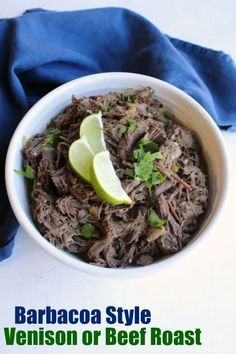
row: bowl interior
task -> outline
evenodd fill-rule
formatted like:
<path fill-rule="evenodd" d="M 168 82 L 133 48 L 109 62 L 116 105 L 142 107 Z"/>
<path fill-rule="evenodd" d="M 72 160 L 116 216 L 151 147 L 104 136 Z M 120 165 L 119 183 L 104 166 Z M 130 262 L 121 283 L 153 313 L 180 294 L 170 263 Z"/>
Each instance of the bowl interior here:
<path fill-rule="evenodd" d="M 7 189 L 11 205 L 19 222 L 26 232 L 32 237 L 45 249 L 57 258 L 74 267 L 95 273 L 110 274 L 114 272 L 125 272 L 123 270 L 105 269 L 88 264 L 82 261 L 78 257 L 63 251 L 59 250 L 43 238 L 35 226 L 30 213 L 27 191 L 27 185 L 22 177 L 15 173 L 13 169 L 22 169 L 22 142 L 23 138 L 29 138 L 45 129 L 50 120 L 63 110 L 71 101 L 72 94 L 77 97 L 94 95 L 106 93 L 110 91 L 122 91 L 128 88 L 141 88 L 145 86 L 151 86 L 155 91 L 156 97 L 168 107 L 176 116 L 181 124 L 192 130 L 197 136 L 202 147 L 204 156 L 208 165 L 209 175 L 210 198 L 208 212 L 201 227 L 192 241 L 181 251 L 165 260 L 158 261 L 158 264 L 163 264 L 173 258 L 177 258 L 180 254 L 191 247 L 193 242 L 197 240 L 201 233 L 200 239 L 216 218 L 216 214 L 219 210 L 224 198 L 226 184 L 227 170 L 224 146 L 221 136 L 213 120 L 200 105 L 181 91 L 170 85 L 157 79 L 138 74 L 120 73 L 106 73 L 93 75 L 72 81 L 58 88 L 47 95 L 36 104 L 25 116 L 17 128 L 12 138 L 8 151 L 6 165 L 6 181 Z M 135 271 L 140 272 L 148 267 L 151 268 L 156 266 L 155 262 L 153 265 L 142 267 L 130 267 L 125 270 L 126 272 Z"/>

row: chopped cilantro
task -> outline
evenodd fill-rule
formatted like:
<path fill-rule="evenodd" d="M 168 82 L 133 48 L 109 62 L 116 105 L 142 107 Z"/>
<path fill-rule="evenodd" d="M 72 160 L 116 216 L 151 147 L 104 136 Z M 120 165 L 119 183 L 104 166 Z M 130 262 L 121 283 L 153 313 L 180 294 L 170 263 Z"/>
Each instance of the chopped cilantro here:
<path fill-rule="evenodd" d="M 163 155 L 158 149 L 158 145 L 150 139 L 144 139 L 144 138 L 139 141 L 138 148 L 133 151 L 133 154 L 136 161 L 134 164 L 134 179 L 146 182 L 151 195 L 152 186 L 158 184 L 162 183 L 165 178 L 154 166 L 154 161 L 157 159 L 163 159 Z"/>
<path fill-rule="evenodd" d="M 119 134 L 122 135 L 126 132 L 127 128 L 125 125 L 122 125 L 119 129 Z"/>
<path fill-rule="evenodd" d="M 36 178 L 36 173 L 35 171 L 31 166 L 27 165 L 25 169 L 26 170 L 17 170 L 15 169 L 14 171 L 19 174 L 25 177 L 26 178 L 30 179 L 32 180 Z"/>
<path fill-rule="evenodd" d="M 88 238 L 86 239 L 90 239 L 92 236 L 94 232 L 95 228 L 92 224 L 88 223 L 87 223 L 83 225 L 82 228 L 81 232 L 83 237 Z"/>
<path fill-rule="evenodd" d="M 165 178 L 159 171 L 155 168 L 153 163 L 155 159 L 160 158 L 160 153 L 158 152 L 152 154 L 151 152 L 146 152 L 148 153 L 144 153 L 142 157 L 139 161 L 134 163 L 134 176 L 136 180 L 142 181 L 146 182 L 149 190 L 149 194 L 151 194 L 151 192 L 152 186 L 158 184 L 162 183 Z"/>
<path fill-rule="evenodd" d="M 135 179 L 136 180 L 146 182 L 150 196 L 151 194 L 153 186 L 161 183 L 165 180 L 165 176 L 163 176 L 160 172 L 154 165 L 154 161 L 157 159 L 162 159 L 164 158 L 162 154 L 159 150 L 158 144 L 151 140 L 143 138 L 138 142 L 137 149 L 133 150 L 133 154 L 135 161 L 133 165 L 133 169 L 128 167 L 124 172 L 124 174 Z"/>
<path fill-rule="evenodd" d="M 130 117 L 125 118 L 127 119 L 128 131 L 130 133 L 132 133 L 136 130 L 137 126 L 137 122 L 135 121 L 136 120 Z"/>
<path fill-rule="evenodd" d="M 159 148 L 158 144 L 151 140 L 151 139 L 144 138 L 142 139 L 141 140 L 139 144 L 144 148 L 144 151 L 156 152 L 160 149 Z"/>
<path fill-rule="evenodd" d="M 148 216 L 148 225 L 154 228 L 160 228 L 164 226 L 166 224 L 166 220 L 159 217 L 154 209 L 151 209 Z"/>
<path fill-rule="evenodd" d="M 165 175 L 164 177 L 160 172 L 161 171 L 155 170 L 152 172 L 151 181 L 150 181 L 152 186 L 153 185 L 154 185 L 162 183 L 165 179 Z"/>
<path fill-rule="evenodd" d="M 121 126 L 119 129 L 119 134 L 122 135 L 126 132 L 131 133 L 132 133 L 136 130 L 137 126 L 137 123 L 134 118 L 132 118 L 128 116 L 124 117 L 126 118 L 126 124 Z"/>
<path fill-rule="evenodd" d="M 143 157 L 146 152 L 150 152 L 154 153 L 158 152 L 158 154 L 156 158 L 163 158 L 162 154 L 158 151 L 159 149 L 159 148 L 158 144 L 151 140 L 152 139 L 143 138 L 139 141 L 138 148 L 134 150 L 133 154 L 135 159 L 139 160 Z"/>
<path fill-rule="evenodd" d="M 146 181 L 147 182 L 150 178 L 153 171 L 153 162 L 155 158 L 153 158 L 152 154 L 149 152 L 145 153 L 144 153 L 140 160 L 138 162 L 134 163 L 134 167 L 135 175 L 136 179 L 138 179 L 142 181 Z"/>
<path fill-rule="evenodd" d="M 45 139 L 42 145 L 45 148 L 49 148 L 54 147 L 56 146 L 60 135 L 62 135 L 62 132 L 59 131 L 55 129 L 55 130 L 52 131 Z"/>
<path fill-rule="evenodd" d="M 144 155 L 145 153 L 143 148 L 138 148 L 140 149 L 136 149 L 133 151 L 133 155 L 136 160 L 140 161 Z"/>
<path fill-rule="evenodd" d="M 129 94 L 123 93 L 122 93 L 120 97 L 120 99 L 122 102 L 129 103 L 136 103 L 138 102 L 138 98 L 135 97 Z"/>
<path fill-rule="evenodd" d="M 144 154 L 150 153 L 147 155 L 151 156 L 150 158 L 154 160 L 157 159 L 163 159 L 163 155 L 162 154 L 159 150 L 158 144 L 153 141 L 149 139 L 142 138 L 139 142 L 138 144 L 138 148 L 133 151 L 134 158 L 139 161 L 146 155 Z"/>

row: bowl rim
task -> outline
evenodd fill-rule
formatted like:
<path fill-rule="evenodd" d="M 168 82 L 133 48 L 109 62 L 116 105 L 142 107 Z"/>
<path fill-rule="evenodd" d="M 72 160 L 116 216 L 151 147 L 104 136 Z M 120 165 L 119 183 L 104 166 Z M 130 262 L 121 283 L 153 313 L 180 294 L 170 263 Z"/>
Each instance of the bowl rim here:
<path fill-rule="evenodd" d="M 194 250 L 205 237 L 212 229 L 222 210 L 228 193 L 229 165 L 224 141 L 221 133 L 214 120 L 209 114 L 201 105 L 185 92 L 171 84 L 164 81 L 147 75 L 124 72 L 107 72 L 88 75 L 72 80 L 58 87 L 51 91 L 34 104 L 23 117 L 16 128 L 10 141 L 6 157 L 5 170 L 5 180 L 8 197 L 13 211 L 22 229 L 45 250 L 56 259 L 67 265 L 90 274 L 111 277 L 115 275 L 119 277 L 140 276 L 145 274 L 167 266 L 172 262 L 176 262 L 179 258 L 184 256 Z M 35 225 L 32 224 L 25 213 L 13 191 L 14 181 L 14 173 L 12 163 L 12 158 L 17 142 L 19 143 L 18 136 L 26 123 L 32 114 L 37 114 L 37 110 L 43 105 L 46 105 L 61 92 L 75 88 L 80 84 L 100 79 L 114 80 L 127 77 L 131 80 L 139 79 L 148 80 L 150 86 L 154 83 L 159 85 L 186 101 L 188 101 L 207 123 L 214 134 L 219 146 L 222 157 L 222 167 L 224 183 L 224 188 L 222 188 L 217 207 L 208 223 L 204 229 L 193 242 L 191 242 L 178 252 L 144 267 L 134 266 L 123 268 L 108 268 L 96 266 L 85 262 L 64 251 L 57 248 L 46 240 L 39 231 L 35 232 Z"/>

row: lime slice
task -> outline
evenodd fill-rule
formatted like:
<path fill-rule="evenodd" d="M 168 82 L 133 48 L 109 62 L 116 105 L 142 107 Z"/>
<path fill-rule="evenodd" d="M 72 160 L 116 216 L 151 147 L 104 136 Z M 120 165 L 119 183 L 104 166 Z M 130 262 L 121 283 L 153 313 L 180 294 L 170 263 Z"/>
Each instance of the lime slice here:
<path fill-rule="evenodd" d="M 75 173 L 81 177 L 87 182 L 91 182 L 90 174 L 93 158 L 94 156 L 91 150 L 86 138 L 84 137 L 82 138 L 74 141 L 70 146 L 68 155 L 69 161 L 70 164 Z"/>
<path fill-rule="evenodd" d="M 105 143 L 103 129 L 102 114 L 103 113 L 99 112 L 94 114 L 93 114 L 86 117 L 83 121 L 80 127 L 80 137 L 86 137 L 89 145 L 94 154 L 98 153 L 107 149 Z"/>
<path fill-rule="evenodd" d="M 116 174 L 114 168 L 110 159 L 109 153 L 108 151 L 104 151 L 95 155 L 92 166 L 91 171 L 91 182 L 94 189 L 98 196 L 99 196 L 104 200 L 114 205 L 123 204 L 129 204 L 133 203 L 122 187 L 120 180 Z"/>

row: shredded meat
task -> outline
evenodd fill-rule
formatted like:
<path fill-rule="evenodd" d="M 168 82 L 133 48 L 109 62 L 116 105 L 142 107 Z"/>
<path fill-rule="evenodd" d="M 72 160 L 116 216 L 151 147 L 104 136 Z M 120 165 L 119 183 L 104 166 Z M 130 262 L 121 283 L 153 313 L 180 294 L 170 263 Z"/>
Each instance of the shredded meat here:
<path fill-rule="evenodd" d="M 105 267 L 124 267 L 130 264 L 147 265 L 158 259 L 181 250 L 193 237 L 200 225 L 208 203 L 207 172 L 199 143 L 192 132 L 176 123 L 175 118 L 155 97 L 151 88 L 145 88 L 127 93 L 112 92 L 104 95 L 78 98 L 73 97 L 71 104 L 52 120 L 46 130 L 27 141 L 24 148 L 24 165 L 33 167 L 37 176 L 31 184 L 31 196 L 32 214 L 41 233 L 48 241 L 57 247 L 76 254 L 89 263 Z M 89 115 L 101 110 L 103 114 L 104 134 L 113 165 L 125 191 L 133 201 L 133 205 L 110 205 L 97 196 L 91 185 L 79 179 L 70 168 L 68 157 L 68 150 L 72 142 L 79 138 L 79 131 L 82 120 Z M 163 158 L 154 160 L 154 167 L 162 176 L 162 180 L 150 187 L 146 182 L 127 173 L 127 169 L 134 171 L 135 158 L 134 153 L 141 139 L 145 139 L 157 146 Z M 161 227 L 150 224 L 149 217 L 152 209 L 164 223 Z M 89 224 L 92 229 L 92 235 L 84 234 L 83 227 Z M 136 123 L 133 129 L 129 129 L 127 118 Z M 56 132 L 55 142 L 50 140 L 50 136 Z M 126 125 L 125 131 L 119 130 Z"/>

